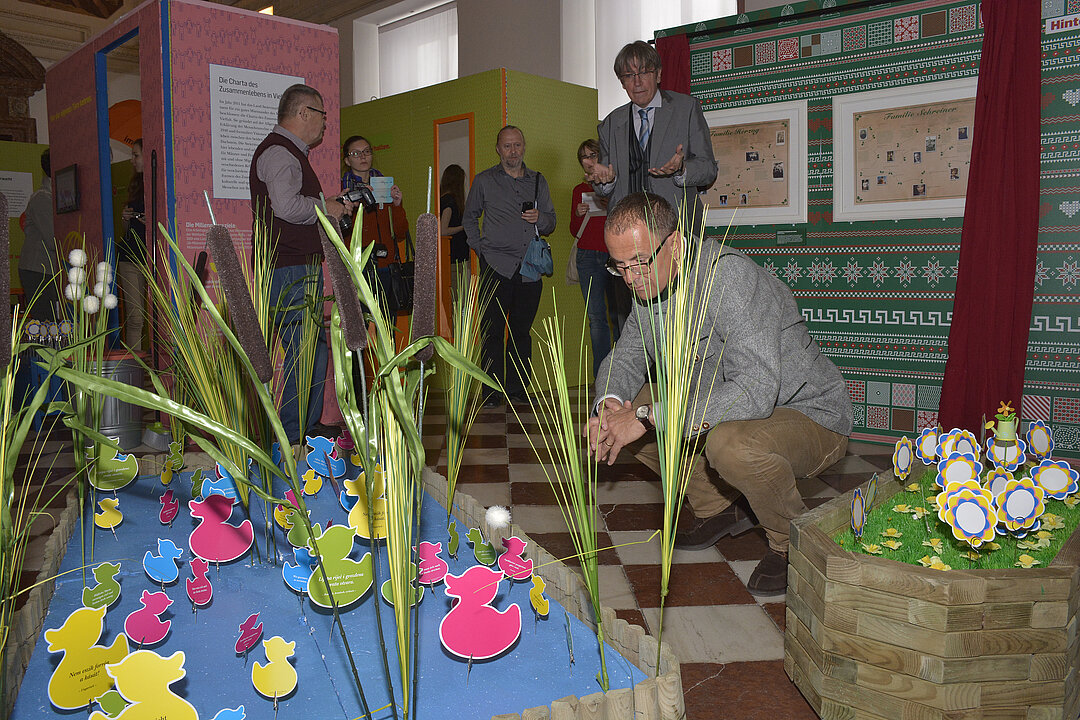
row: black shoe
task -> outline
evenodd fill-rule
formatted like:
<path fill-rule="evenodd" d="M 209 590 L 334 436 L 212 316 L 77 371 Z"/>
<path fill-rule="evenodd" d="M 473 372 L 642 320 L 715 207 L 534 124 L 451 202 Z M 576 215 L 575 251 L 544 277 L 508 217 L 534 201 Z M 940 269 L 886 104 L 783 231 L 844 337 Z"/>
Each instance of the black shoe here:
<path fill-rule="evenodd" d="M 531 400 L 528 394 L 524 390 L 519 392 L 511 393 L 508 397 L 509 402 L 517 406 L 531 407 Z"/>
<path fill-rule="evenodd" d="M 494 393 L 487 396 L 482 403 L 482 408 L 487 409 L 492 409 L 500 407 L 504 404 L 499 395 Z"/>
<path fill-rule="evenodd" d="M 786 592 L 787 584 L 787 554 L 778 552 L 770 548 L 755 569 L 747 583 L 748 590 L 755 595 L 778 595 Z"/>
<path fill-rule="evenodd" d="M 706 518 L 697 518 L 691 515 L 691 520 L 682 528 L 677 528 L 674 540 L 674 548 L 686 550 L 701 550 L 712 546 L 723 537 L 737 535 L 754 527 L 754 522 L 736 503 L 717 515 Z"/>

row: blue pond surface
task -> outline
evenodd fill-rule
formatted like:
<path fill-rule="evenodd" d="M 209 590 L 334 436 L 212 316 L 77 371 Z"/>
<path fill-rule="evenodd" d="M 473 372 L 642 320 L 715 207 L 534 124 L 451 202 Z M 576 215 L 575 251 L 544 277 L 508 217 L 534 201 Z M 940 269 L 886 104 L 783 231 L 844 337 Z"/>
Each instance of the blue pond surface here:
<path fill-rule="evenodd" d="M 197 522 L 189 515 L 186 502 L 191 498 L 191 472 L 179 473 L 169 487 L 182 503 L 172 527 L 159 523 L 160 497 L 165 489 L 156 476 L 143 476 L 117 493 L 125 520 L 113 531 L 87 528 L 83 543 L 78 528 L 69 543 L 61 571 L 79 568 L 84 549 L 88 563 L 120 562 L 121 597 L 108 611 L 99 645 L 108 645 L 123 631 L 125 617 L 139 608 L 142 591 L 159 592 L 162 588 L 144 573 L 141 560 L 147 550 L 157 551 L 157 539 L 168 538 L 183 550 L 178 581 L 164 586 L 172 604 L 160 619 L 173 621 L 168 638 L 151 649 L 166 657 L 181 649 L 185 654 L 186 677 L 170 687 L 194 706 L 203 720 L 211 720 L 221 709 L 244 705 L 247 718 L 360 718 L 364 712 L 340 636 L 332 627 L 332 612 L 317 607 L 284 585 L 281 561 L 296 563 L 291 547 L 275 524 L 277 557 L 271 565 L 265 558 L 276 551 L 263 538 L 263 503 L 252 501 L 251 516 L 262 561 L 254 563 L 249 556 L 211 568 L 207 576 L 213 587 L 212 602 L 194 613 L 183 582 L 192 577 L 188 539 Z M 595 677 L 601 667 L 595 633 L 552 600 L 548 617 L 536 619 L 529 602 L 531 583 L 502 581 L 492 606 L 502 611 L 515 602 L 521 607 L 522 631 L 517 643 L 496 659 L 470 664 L 442 649 L 438 626 L 452 605 L 442 583 L 426 590 L 420 604 L 416 704 L 419 719 L 483 718 L 542 705 L 568 695 L 586 695 L 601 690 Z M 341 614 L 367 702 L 375 718 L 391 718 L 390 698 L 376 624 L 376 594 L 372 590 Z M 244 657 L 233 650 L 242 621 L 256 611 L 264 627 L 262 639 L 278 636 L 297 643 L 292 661 L 299 678 L 295 692 L 275 704 L 257 692 L 251 682 L 252 662 L 267 662 L 260 642 Z M 62 653 L 49 653 L 44 638 L 39 637 L 11 716 L 15 720 L 86 715 L 86 709 L 60 712 L 51 705 L 46 687 Z M 443 543 L 443 557 L 457 576 L 476 563 L 462 527 L 457 559 L 447 556 L 446 510 L 425 496 L 419 540 Z M 81 606 L 83 575 L 78 571 L 59 577 L 43 630 L 60 627 L 69 614 Z M 326 482 L 316 497 L 306 498 L 313 523 L 345 525 L 347 514 L 334 496 L 333 486 Z M 631 687 L 646 676 L 609 647 L 606 654 L 611 689 Z M 392 607 L 380 598 L 382 622 L 395 697 L 401 702 Z M 388 578 L 385 545 L 379 545 L 376 586 Z M 368 541 L 356 538 L 351 556 L 356 561 L 373 548 Z M 245 516 L 237 503 L 230 521 L 237 525 Z M 88 568 L 87 585 L 96 584 Z"/>

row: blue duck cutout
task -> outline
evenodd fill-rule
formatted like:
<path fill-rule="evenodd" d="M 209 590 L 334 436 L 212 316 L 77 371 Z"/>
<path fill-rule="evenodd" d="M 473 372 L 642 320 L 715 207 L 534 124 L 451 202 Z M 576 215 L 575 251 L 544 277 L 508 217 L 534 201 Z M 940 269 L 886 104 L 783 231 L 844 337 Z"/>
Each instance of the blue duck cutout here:
<path fill-rule="evenodd" d="M 348 494 L 344 489 L 339 492 L 339 503 L 346 512 L 350 512 L 358 501 L 360 496 Z"/>
<path fill-rule="evenodd" d="M 222 709 L 210 720 L 245 720 L 246 716 L 245 711 L 245 706 L 242 705 L 234 709 Z"/>
<path fill-rule="evenodd" d="M 317 561 L 306 547 L 294 548 L 294 554 L 297 564 L 294 565 L 283 561 L 282 570 L 283 580 L 288 587 L 298 593 L 305 593 L 311 576 L 317 563 Z"/>
<path fill-rule="evenodd" d="M 276 442 L 272 442 L 271 451 L 271 457 L 274 464 L 280 468 L 282 463 L 282 456 L 280 443 Z"/>
<path fill-rule="evenodd" d="M 154 556 L 151 550 L 146 551 L 143 558 L 143 567 L 145 572 L 153 581 L 163 584 L 167 584 L 177 581 L 179 574 L 179 569 L 177 563 L 184 551 L 176 546 L 172 540 L 159 538 L 157 542 L 158 555 Z"/>
<path fill-rule="evenodd" d="M 216 465 L 216 478 L 205 480 L 202 487 L 202 495 L 205 497 L 214 494 L 222 495 L 235 500 L 239 499 L 239 495 L 233 478 L 229 472 L 219 463 Z"/>
<path fill-rule="evenodd" d="M 305 459 L 308 467 L 324 477 L 338 478 L 345 474 L 346 464 L 344 458 L 336 458 L 336 446 L 333 440 L 323 437 L 317 437 L 307 436 L 306 441 L 311 451 L 307 454 Z M 329 458 L 329 467 L 327 462 Z"/>

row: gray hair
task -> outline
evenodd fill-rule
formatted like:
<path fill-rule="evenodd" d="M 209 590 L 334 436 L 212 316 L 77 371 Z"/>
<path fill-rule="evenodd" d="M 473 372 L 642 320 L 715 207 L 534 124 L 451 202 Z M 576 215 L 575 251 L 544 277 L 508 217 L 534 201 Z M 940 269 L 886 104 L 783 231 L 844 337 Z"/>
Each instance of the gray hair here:
<path fill-rule="evenodd" d="M 304 84 L 294 84 L 285 90 L 280 99 L 278 109 L 277 119 L 278 125 L 291 116 L 300 113 L 313 98 L 322 101 L 321 94 L 313 88 Z"/>
<path fill-rule="evenodd" d="M 659 54 L 654 47 L 643 41 L 639 40 L 624 46 L 617 55 L 614 62 L 614 72 L 618 77 L 630 71 L 633 64 L 638 71 L 660 70 L 662 66 Z"/>

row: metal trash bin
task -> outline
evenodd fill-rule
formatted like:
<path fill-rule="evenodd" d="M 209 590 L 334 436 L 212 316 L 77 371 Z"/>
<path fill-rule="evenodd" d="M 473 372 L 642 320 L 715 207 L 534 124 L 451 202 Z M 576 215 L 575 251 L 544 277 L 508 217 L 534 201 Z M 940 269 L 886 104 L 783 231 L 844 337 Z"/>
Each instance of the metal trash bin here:
<path fill-rule="evenodd" d="M 103 402 L 100 432 L 107 437 L 115 437 L 123 450 L 129 451 L 141 444 L 143 428 L 143 407 L 124 402 L 110 396 L 104 396 Z M 102 376 L 141 389 L 144 381 L 144 370 L 131 353 L 122 351 L 108 351 L 103 362 L 103 371 Z"/>

